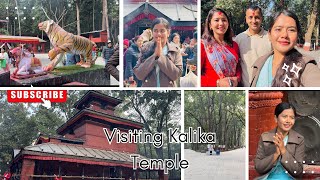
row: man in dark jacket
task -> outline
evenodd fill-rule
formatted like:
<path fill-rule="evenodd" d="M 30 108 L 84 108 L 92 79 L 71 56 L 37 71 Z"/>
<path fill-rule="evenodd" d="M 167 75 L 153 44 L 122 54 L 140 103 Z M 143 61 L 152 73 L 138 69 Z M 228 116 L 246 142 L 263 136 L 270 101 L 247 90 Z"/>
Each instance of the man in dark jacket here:
<path fill-rule="evenodd" d="M 114 50 L 112 46 L 113 46 L 111 41 L 108 41 L 107 46 L 104 46 L 102 52 L 103 60 L 104 58 L 106 65 L 107 63 L 107 62 L 113 54 L 114 52 Z"/>
<path fill-rule="evenodd" d="M 185 57 L 186 61 L 183 63 L 185 63 L 184 66 L 191 65 L 194 67 L 198 66 L 197 65 L 197 33 L 196 31 L 193 35 L 193 40 L 192 38 L 189 46 L 189 47 L 186 48 L 185 53 L 188 55 L 186 56 Z M 185 76 L 188 72 L 187 68 L 184 68 L 184 72 L 183 76 Z M 193 71 L 196 73 L 196 72 L 195 68 Z"/>
<path fill-rule="evenodd" d="M 107 75 L 110 74 L 118 81 L 119 81 L 119 70 L 116 68 L 119 64 L 119 48 L 117 48 L 113 54 L 107 62 L 106 61 L 105 71 Z"/>

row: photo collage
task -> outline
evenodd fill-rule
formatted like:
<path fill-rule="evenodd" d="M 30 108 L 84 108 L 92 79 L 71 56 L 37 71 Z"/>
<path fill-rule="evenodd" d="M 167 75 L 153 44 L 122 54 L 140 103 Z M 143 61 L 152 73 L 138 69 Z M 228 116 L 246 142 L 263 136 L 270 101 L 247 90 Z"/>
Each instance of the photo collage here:
<path fill-rule="evenodd" d="M 160 180 L 320 180 L 320 22 L 320 2 L 314 0 L 110 0 L 1 0 L 0 6 L 0 179 L 9 180 Z"/>

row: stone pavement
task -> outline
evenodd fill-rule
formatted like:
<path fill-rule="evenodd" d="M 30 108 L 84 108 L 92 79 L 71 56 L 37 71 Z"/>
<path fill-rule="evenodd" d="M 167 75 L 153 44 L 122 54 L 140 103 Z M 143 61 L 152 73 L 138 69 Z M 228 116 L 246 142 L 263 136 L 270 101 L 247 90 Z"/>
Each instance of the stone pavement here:
<path fill-rule="evenodd" d="M 314 61 L 315 59 L 317 63 L 319 68 L 320 68 L 320 50 L 314 51 L 306 51 L 301 48 L 297 48 L 298 51 L 302 54 L 310 57 L 314 59 Z"/>
<path fill-rule="evenodd" d="M 234 180 L 238 179 L 242 180 L 245 179 L 245 165 L 246 149 L 244 148 L 234 150 L 225 152 L 221 152 L 220 156 L 213 155 L 211 156 L 207 155 L 204 153 L 196 152 L 189 149 L 185 149 L 185 154 L 184 159 L 189 160 L 189 167 L 185 171 L 185 180 Z"/>

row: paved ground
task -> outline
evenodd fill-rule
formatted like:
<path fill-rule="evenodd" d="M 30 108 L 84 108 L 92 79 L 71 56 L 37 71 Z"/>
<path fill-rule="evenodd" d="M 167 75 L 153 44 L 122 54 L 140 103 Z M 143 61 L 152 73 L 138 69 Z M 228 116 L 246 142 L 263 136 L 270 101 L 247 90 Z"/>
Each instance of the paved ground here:
<path fill-rule="evenodd" d="M 318 64 L 319 69 L 320 67 L 320 50 L 314 51 L 305 51 L 301 48 L 296 49 L 302 54 L 310 57 L 314 58 Z"/>
<path fill-rule="evenodd" d="M 184 158 L 188 160 L 190 165 L 185 171 L 185 180 L 226 180 L 245 179 L 245 160 L 246 152 L 245 148 L 235 150 L 226 152 L 221 152 L 220 156 L 211 156 L 188 149 L 185 149 L 185 156 Z"/>
<path fill-rule="evenodd" d="M 50 62 L 49 57 L 48 59 L 48 54 L 35 54 L 35 56 L 41 60 L 42 66 L 47 66 Z M 102 57 L 98 57 L 95 64 L 99 65 L 103 65 L 104 67 L 105 63 Z M 119 83 L 116 79 L 111 76 L 111 85 L 119 85 Z M 64 65 L 60 62 L 57 66 L 58 68 L 58 66 L 62 66 Z M 12 65 L 10 71 L 13 72 L 15 68 L 14 69 Z M 119 69 L 119 66 L 118 67 Z"/>

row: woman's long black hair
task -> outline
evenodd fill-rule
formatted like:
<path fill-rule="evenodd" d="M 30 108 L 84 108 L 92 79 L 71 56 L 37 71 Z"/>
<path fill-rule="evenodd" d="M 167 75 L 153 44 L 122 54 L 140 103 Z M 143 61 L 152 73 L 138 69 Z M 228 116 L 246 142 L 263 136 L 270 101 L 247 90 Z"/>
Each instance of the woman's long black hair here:
<path fill-rule="evenodd" d="M 224 35 L 224 40 L 228 45 L 232 47 L 233 46 L 232 35 L 233 35 L 230 22 L 230 18 L 229 17 L 225 11 L 219 8 L 215 8 L 215 7 L 210 10 L 206 19 L 205 24 L 204 35 L 203 33 L 202 38 L 206 40 L 208 42 L 212 42 L 210 41 L 214 40 L 214 34 L 213 30 L 210 29 L 210 26 L 211 20 L 215 12 L 222 12 L 227 18 L 229 25 L 227 30 L 225 34 Z"/>
<path fill-rule="evenodd" d="M 274 115 L 277 117 L 285 110 L 288 109 L 292 109 L 294 112 L 295 117 L 296 115 L 296 111 L 295 107 L 291 104 L 286 102 L 282 102 L 278 104 L 275 109 Z"/>
<path fill-rule="evenodd" d="M 169 38 L 169 42 L 173 42 L 174 37 L 179 36 L 179 37 L 181 36 L 177 33 L 172 33 Z"/>
<path fill-rule="evenodd" d="M 160 24 L 164 25 L 167 30 L 170 31 L 171 27 L 169 22 L 166 19 L 162 18 L 155 18 L 152 23 L 151 26 L 151 30 L 153 31 L 155 25 Z M 152 56 L 152 55 L 155 51 L 156 45 L 155 41 L 152 46 L 147 51 L 142 54 L 142 59 L 146 59 L 151 56 Z"/>
<path fill-rule="evenodd" d="M 302 54 L 298 52 L 295 48 L 294 48 L 289 51 L 286 54 L 284 58 L 282 63 L 280 63 L 280 66 L 277 71 L 273 81 L 272 84 L 273 87 L 295 87 L 302 86 L 301 81 L 301 75 L 305 68 L 306 64 L 303 59 L 303 58 Z M 301 27 L 297 16 L 292 12 L 288 10 L 283 10 L 281 11 L 276 13 L 272 18 L 269 30 L 269 34 L 278 17 L 282 14 L 286 16 L 291 17 L 295 21 L 298 33 L 298 36 L 301 31 Z M 295 74 L 295 73 L 289 71 L 293 68 L 293 67 L 294 62 L 296 66 L 301 67 L 301 69 L 298 74 L 298 78 Z M 291 80 L 290 84 L 285 83 L 284 80 L 286 76 L 287 75 Z M 288 65 L 289 67 L 287 71 L 283 69 L 282 68 L 284 64 Z"/>

